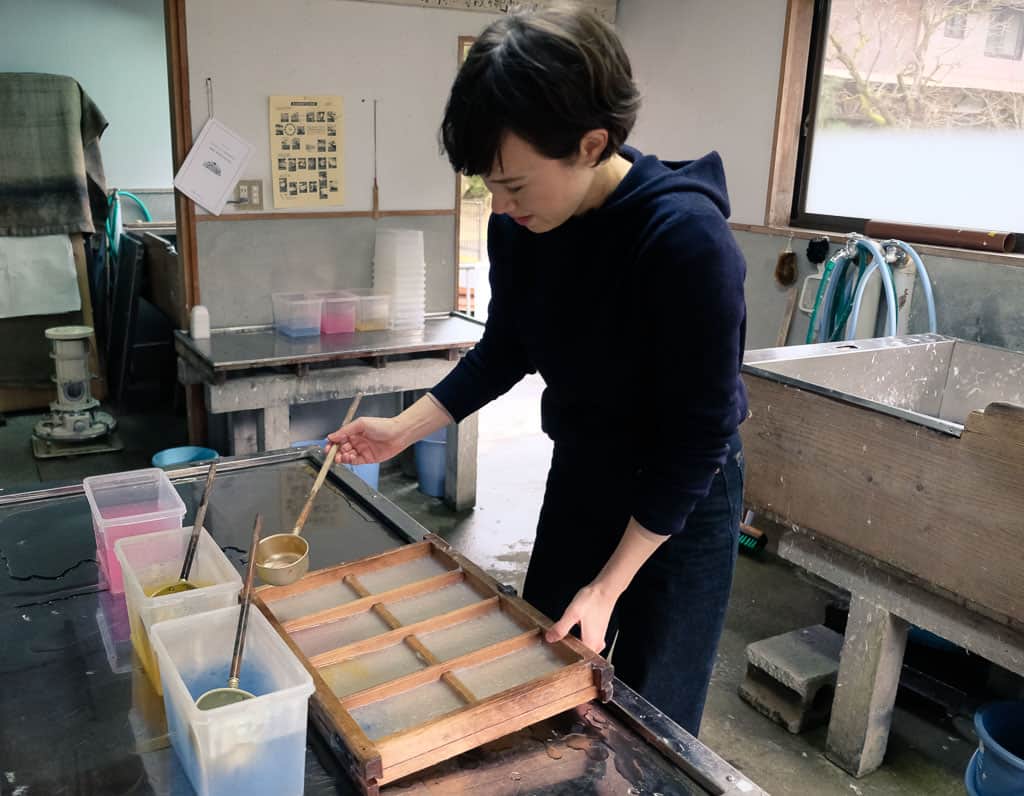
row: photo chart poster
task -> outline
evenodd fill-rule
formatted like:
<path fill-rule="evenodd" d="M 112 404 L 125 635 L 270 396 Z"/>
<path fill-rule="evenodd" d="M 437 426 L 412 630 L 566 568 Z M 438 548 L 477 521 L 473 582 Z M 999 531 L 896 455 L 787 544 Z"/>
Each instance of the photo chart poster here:
<path fill-rule="evenodd" d="M 271 187 L 274 208 L 308 208 L 338 206 L 344 203 L 343 168 L 343 125 L 342 98 L 338 96 L 269 96 L 269 118 L 271 173 Z"/>

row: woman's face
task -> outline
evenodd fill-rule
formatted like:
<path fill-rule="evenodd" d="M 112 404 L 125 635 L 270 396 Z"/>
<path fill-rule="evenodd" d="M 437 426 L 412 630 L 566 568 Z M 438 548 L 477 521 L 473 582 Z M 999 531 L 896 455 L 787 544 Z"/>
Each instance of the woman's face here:
<path fill-rule="evenodd" d="M 493 195 L 493 212 L 508 215 L 535 234 L 552 230 L 580 212 L 594 179 L 595 170 L 592 166 L 605 144 L 607 134 L 603 131 L 595 131 L 599 134 L 591 142 L 592 132 L 583 137 L 580 154 L 573 160 L 550 159 L 542 155 L 522 138 L 512 133 L 506 133 L 502 143 L 500 153 L 491 172 L 483 180 Z"/>

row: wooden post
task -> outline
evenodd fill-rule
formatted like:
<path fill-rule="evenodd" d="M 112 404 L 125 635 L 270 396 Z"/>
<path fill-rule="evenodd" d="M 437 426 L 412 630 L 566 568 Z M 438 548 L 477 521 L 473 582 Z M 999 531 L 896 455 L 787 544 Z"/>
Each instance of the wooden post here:
<path fill-rule="evenodd" d="M 857 778 L 877 770 L 884 758 L 907 637 L 908 623 L 861 596 L 853 595 L 851 601 L 827 740 L 826 757 Z"/>

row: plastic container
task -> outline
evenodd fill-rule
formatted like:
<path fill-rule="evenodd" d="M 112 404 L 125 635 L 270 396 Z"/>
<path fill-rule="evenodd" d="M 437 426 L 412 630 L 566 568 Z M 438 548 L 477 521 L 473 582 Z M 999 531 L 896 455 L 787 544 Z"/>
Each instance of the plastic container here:
<path fill-rule="evenodd" d="M 205 529 L 200 531 L 197 549 L 189 580 L 197 589 L 159 597 L 150 596 L 153 592 L 178 580 L 191 532 L 190 527 L 121 540 L 114 547 L 123 574 L 128 617 L 132 644 L 155 690 L 162 693 L 158 666 L 152 652 L 150 637 L 153 626 L 160 622 L 225 607 L 237 605 L 242 582 L 238 572 Z"/>
<path fill-rule="evenodd" d="M 355 332 L 359 301 L 359 297 L 347 291 L 324 291 L 313 295 L 322 299 L 321 320 L 320 334 L 334 334 L 351 333 Z"/>
<path fill-rule="evenodd" d="M 390 328 L 391 312 L 391 298 L 390 294 L 377 293 L 372 289 L 354 289 L 347 291 L 359 297 L 359 305 L 357 313 L 356 326 L 356 331 L 368 331 L 385 330 Z"/>
<path fill-rule="evenodd" d="M 182 464 L 213 460 L 219 457 L 219 453 L 215 450 L 209 448 L 197 446 L 181 446 L 160 451 L 152 456 L 151 463 L 154 467 L 167 467 Z"/>
<path fill-rule="evenodd" d="M 158 623 L 152 630 L 152 644 L 158 660 L 171 743 L 198 796 L 241 794 L 248 796 L 298 796 L 303 793 L 305 765 L 308 699 L 314 689 L 312 678 L 257 608 L 250 609 L 239 686 L 255 695 L 253 699 L 203 712 L 196 707 L 195 700 L 209 689 L 226 686 L 239 610 L 237 606 Z"/>
<path fill-rule="evenodd" d="M 975 726 L 979 739 L 979 748 L 972 757 L 965 774 L 966 789 L 971 796 L 1018 796 L 1024 792 L 1024 701 L 1006 701 L 989 704 L 975 713 Z"/>
<path fill-rule="evenodd" d="M 446 461 L 446 430 L 442 429 L 415 443 L 414 448 L 414 455 L 419 483 L 419 488 L 423 493 L 435 497 L 444 497 Z"/>
<path fill-rule="evenodd" d="M 111 671 L 116 674 L 124 674 L 132 671 L 133 652 L 130 637 L 130 624 L 124 595 L 116 595 L 102 591 L 97 593 L 98 607 L 96 613 L 97 625 Z"/>
<path fill-rule="evenodd" d="M 196 305 L 192 307 L 190 315 L 190 335 L 194 340 L 209 339 L 210 335 L 210 321 L 208 308 L 202 305 Z"/>
<path fill-rule="evenodd" d="M 278 332 L 289 337 L 301 337 L 316 336 L 320 335 L 322 299 L 313 294 L 301 293 L 274 293 L 272 299 L 275 328 Z"/>
<path fill-rule="evenodd" d="M 111 592 L 118 595 L 124 591 L 121 568 L 114 551 L 115 544 L 120 539 L 154 532 L 180 528 L 186 511 L 185 505 L 164 471 L 156 468 L 146 469 L 84 478 L 83 483 L 85 494 L 91 509 L 99 568 Z"/>

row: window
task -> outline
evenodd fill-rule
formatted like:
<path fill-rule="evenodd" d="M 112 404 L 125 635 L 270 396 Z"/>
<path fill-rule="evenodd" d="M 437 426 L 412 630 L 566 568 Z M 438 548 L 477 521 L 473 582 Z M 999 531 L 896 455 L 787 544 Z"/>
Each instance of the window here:
<path fill-rule="evenodd" d="M 985 49 L 985 55 L 992 58 L 999 58 L 1021 60 L 1024 49 L 1024 9 L 1005 7 L 999 7 L 991 10 Z"/>
<path fill-rule="evenodd" d="M 1024 180 L 1024 96 L 1024 4 L 976 0 L 816 0 L 791 216 L 795 225 L 845 231 L 861 230 L 867 218 L 913 224 L 1019 232 L 1024 231 L 1024 210 L 1018 190 Z"/>
<path fill-rule="evenodd" d="M 943 34 L 946 38 L 963 40 L 966 36 L 967 26 L 967 14 L 963 0 L 948 0 L 947 5 L 947 14 Z"/>

